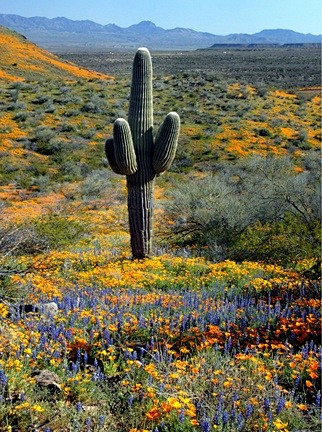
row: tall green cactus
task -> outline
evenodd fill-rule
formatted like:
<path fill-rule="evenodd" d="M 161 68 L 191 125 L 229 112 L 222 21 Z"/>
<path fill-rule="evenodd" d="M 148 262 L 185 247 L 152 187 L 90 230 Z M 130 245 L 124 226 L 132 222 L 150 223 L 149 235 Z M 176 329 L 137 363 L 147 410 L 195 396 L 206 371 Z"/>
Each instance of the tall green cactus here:
<path fill-rule="evenodd" d="M 130 99 L 129 107 L 128 122 L 120 117 L 114 122 L 113 137 L 106 141 L 105 151 L 111 168 L 117 173 L 126 175 L 128 194 L 128 209 L 132 254 L 134 259 L 141 259 L 146 257 L 151 253 L 153 222 L 153 201 L 155 177 L 170 167 L 175 155 L 180 127 L 180 119 L 177 113 L 171 112 L 167 115 L 155 138 L 153 134 L 153 107 L 152 84 L 152 63 L 149 51 L 145 48 L 139 48 L 134 58 Z"/>

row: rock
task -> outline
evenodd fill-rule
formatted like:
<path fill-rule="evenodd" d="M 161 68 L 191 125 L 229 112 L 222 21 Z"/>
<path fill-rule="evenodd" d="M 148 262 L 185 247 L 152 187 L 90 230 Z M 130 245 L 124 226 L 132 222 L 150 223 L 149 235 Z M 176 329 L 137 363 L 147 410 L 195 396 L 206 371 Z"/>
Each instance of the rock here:
<path fill-rule="evenodd" d="M 30 376 L 35 377 L 36 383 L 39 387 L 48 389 L 51 393 L 57 393 L 62 391 L 62 389 L 59 383 L 60 381 L 59 377 L 54 372 L 45 369 L 41 370 L 34 370 Z"/>
<path fill-rule="evenodd" d="M 99 408 L 100 407 L 96 406 L 83 405 L 82 408 L 84 411 L 85 412 L 90 415 L 94 415 L 98 413 L 99 409 Z"/>
<path fill-rule="evenodd" d="M 36 304 L 35 306 L 39 314 L 49 317 L 53 317 L 58 314 L 58 305 L 54 302 L 48 302 L 50 303 Z"/>
<path fill-rule="evenodd" d="M 9 318 L 20 316 L 27 314 L 32 313 L 38 314 L 49 318 L 53 318 L 58 312 L 58 307 L 57 303 L 53 302 L 47 302 L 49 303 L 28 304 L 10 305 L 9 312 Z"/>

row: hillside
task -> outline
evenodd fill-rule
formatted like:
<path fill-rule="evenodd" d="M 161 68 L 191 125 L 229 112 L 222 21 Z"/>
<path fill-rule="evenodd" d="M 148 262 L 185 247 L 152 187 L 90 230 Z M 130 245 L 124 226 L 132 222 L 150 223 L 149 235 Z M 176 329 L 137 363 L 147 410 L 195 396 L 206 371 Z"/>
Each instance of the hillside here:
<path fill-rule="evenodd" d="M 164 29 L 149 21 L 143 21 L 125 28 L 112 24 L 103 25 L 87 20 L 71 20 L 64 17 L 58 17 L 51 19 L 43 17 L 32 17 L 28 18 L 17 15 L 7 14 L 0 14 L 0 24 L 23 34 L 34 42 L 47 49 L 58 51 L 73 51 L 84 48 L 99 51 L 121 48 L 135 49 L 139 46 L 146 46 L 152 49 L 159 49 L 172 50 L 176 49 L 185 50 L 207 48 L 214 44 L 225 44 L 229 43 L 240 44 L 277 44 L 281 45 L 287 43 L 321 43 L 321 35 L 303 34 L 291 30 L 279 29 L 265 30 L 251 35 L 247 34 L 240 34 L 218 35 L 206 32 L 202 32 L 187 28 L 181 28 Z"/>
<path fill-rule="evenodd" d="M 109 76 L 80 67 L 72 63 L 65 61 L 54 55 L 42 49 L 29 41 L 23 36 L 0 25 L 0 78 L 9 81 L 39 80 L 72 79 L 109 79 Z"/>

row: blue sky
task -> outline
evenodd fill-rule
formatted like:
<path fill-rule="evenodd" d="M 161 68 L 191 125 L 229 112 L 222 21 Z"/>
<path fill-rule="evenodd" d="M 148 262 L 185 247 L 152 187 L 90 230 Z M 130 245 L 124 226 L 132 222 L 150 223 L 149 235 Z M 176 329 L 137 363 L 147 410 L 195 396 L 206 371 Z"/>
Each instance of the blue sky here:
<path fill-rule="evenodd" d="M 245 33 L 252 34 L 265 29 L 284 28 L 304 33 L 321 34 L 321 0 L 315 0 L 0 0 L 0 13 L 9 14 L 15 14 L 27 17 L 40 16 L 51 18 L 62 16 L 75 20 L 81 20 L 88 19 L 101 24 L 113 23 L 121 27 L 126 27 L 144 20 L 150 20 L 158 26 L 168 29 L 176 27 L 183 27 L 219 35 L 226 35 L 232 33 Z"/>

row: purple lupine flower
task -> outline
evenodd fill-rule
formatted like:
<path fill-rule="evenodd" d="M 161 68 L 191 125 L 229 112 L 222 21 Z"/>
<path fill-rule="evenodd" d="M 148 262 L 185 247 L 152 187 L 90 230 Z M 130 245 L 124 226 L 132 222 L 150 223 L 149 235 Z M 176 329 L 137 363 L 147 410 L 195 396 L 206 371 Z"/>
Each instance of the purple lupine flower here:
<path fill-rule="evenodd" d="M 133 395 L 131 395 L 130 397 L 129 395 L 128 402 L 128 406 L 131 407 L 134 399 Z"/>
<path fill-rule="evenodd" d="M 249 404 L 246 406 L 245 417 L 248 418 L 253 414 L 254 410 L 253 404 Z"/>
<path fill-rule="evenodd" d="M 224 350 L 226 354 L 230 352 L 232 345 L 232 339 L 230 336 L 229 338 L 225 343 L 225 345 Z"/>
<path fill-rule="evenodd" d="M 77 402 L 75 407 L 77 412 L 78 413 L 80 413 L 81 412 L 83 408 L 81 402 Z"/>
<path fill-rule="evenodd" d="M 92 421 L 91 423 L 91 418 L 89 417 L 87 417 L 85 421 L 87 427 L 89 431 L 90 429 L 90 428 Z"/>
<path fill-rule="evenodd" d="M 131 358 L 131 354 L 127 349 L 124 351 L 124 355 L 122 356 L 124 356 L 124 360 L 132 359 Z"/>
<path fill-rule="evenodd" d="M 319 391 L 316 395 L 315 400 L 315 405 L 318 407 L 320 407 L 321 403 L 321 394 Z"/>
<path fill-rule="evenodd" d="M 202 406 L 200 402 L 199 401 L 195 403 L 196 411 L 197 416 L 200 414 Z"/>
<path fill-rule="evenodd" d="M 298 375 L 294 381 L 294 388 L 295 390 L 298 386 L 300 382 L 300 376 Z"/>
<path fill-rule="evenodd" d="M 98 424 L 100 427 L 104 426 L 105 421 L 105 417 L 104 415 L 100 415 L 99 417 L 99 421 Z"/>
<path fill-rule="evenodd" d="M 0 372 L 0 385 L 3 389 L 7 384 L 8 380 L 5 374 L 1 369 Z"/>
<path fill-rule="evenodd" d="M 243 429 L 244 423 L 244 418 L 242 414 L 240 412 L 237 417 L 237 430 L 239 431 Z"/>
<path fill-rule="evenodd" d="M 224 411 L 222 415 L 222 421 L 223 425 L 226 425 L 227 424 L 229 419 L 229 415 L 228 415 L 227 411 Z"/>
<path fill-rule="evenodd" d="M 56 359 L 59 359 L 61 357 L 61 353 L 59 351 L 55 350 L 52 354 L 52 357 Z"/>
<path fill-rule="evenodd" d="M 72 329 L 69 329 L 65 331 L 65 337 L 67 340 L 71 340 L 73 338 L 73 334 L 71 330 Z M 45 340 L 46 342 L 46 339 Z"/>
<path fill-rule="evenodd" d="M 78 348 L 76 354 L 76 360 L 79 364 L 81 360 L 81 352 L 80 348 Z"/>
<path fill-rule="evenodd" d="M 270 423 L 272 423 L 273 419 L 273 415 L 271 411 L 268 411 L 267 416 L 269 424 Z"/>
<path fill-rule="evenodd" d="M 44 332 L 47 330 L 43 329 L 44 330 L 40 329 L 40 330 L 44 331 L 41 334 L 39 341 L 40 346 L 43 347 L 44 347 L 47 341 L 47 334 Z M 72 331 L 70 330 L 69 330 L 70 332 Z"/>
<path fill-rule="evenodd" d="M 230 413 L 230 418 L 233 423 L 236 419 L 237 413 L 235 409 L 233 408 Z"/>
<path fill-rule="evenodd" d="M 179 419 L 180 423 L 184 423 L 185 419 L 185 410 L 183 409 L 181 409 L 179 415 Z"/>
<path fill-rule="evenodd" d="M 99 367 L 96 372 L 95 371 L 92 377 L 92 380 L 95 382 L 99 381 L 102 382 L 105 380 L 105 374 L 99 370 L 101 369 Z"/>
<path fill-rule="evenodd" d="M 285 405 L 285 399 L 282 395 L 278 400 L 276 409 L 276 413 L 278 414 L 284 409 Z"/>
<path fill-rule="evenodd" d="M 79 364 L 77 361 L 76 363 L 72 362 L 71 365 L 71 369 L 72 373 L 77 374 L 75 373 L 79 372 Z"/>
<path fill-rule="evenodd" d="M 302 349 L 302 359 L 305 360 L 308 358 L 309 354 L 309 347 L 307 343 L 306 344 Z"/>
<path fill-rule="evenodd" d="M 256 339 L 256 343 L 255 341 L 256 345 L 257 346 L 258 346 L 260 342 L 260 337 L 258 333 L 257 332 Z"/>
<path fill-rule="evenodd" d="M 90 318 L 88 317 L 84 317 L 83 320 L 83 325 L 85 328 L 88 324 L 90 320 Z"/>
<path fill-rule="evenodd" d="M 218 414 L 215 414 L 213 418 L 213 422 L 215 425 L 219 425 L 219 418 Z"/>
<path fill-rule="evenodd" d="M 201 431 L 204 432 L 210 432 L 211 430 L 211 426 L 208 420 L 207 419 L 203 419 L 200 424 L 201 428 Z"/>
<path fill-rule="evenodd" d="M 264 398 L 264 402 L 263 404 L 265 412 L 268 412 L 270 409 L 270 402 L 268 397 L 266 397 Z"/>

